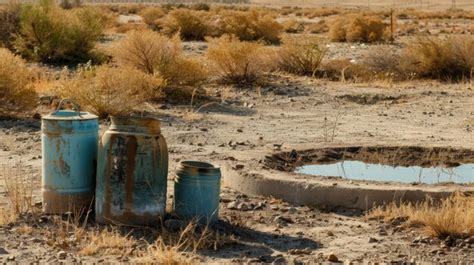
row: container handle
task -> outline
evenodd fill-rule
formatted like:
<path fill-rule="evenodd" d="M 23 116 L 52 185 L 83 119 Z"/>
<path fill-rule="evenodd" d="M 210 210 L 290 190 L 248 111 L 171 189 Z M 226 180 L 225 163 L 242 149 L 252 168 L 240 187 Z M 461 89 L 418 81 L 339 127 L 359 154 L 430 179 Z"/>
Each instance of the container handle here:
<path fill-rule="evenodd" d="M 68 99 L 62 99 L 58 105 L 55 111 L 52 113 L 53 115 L 60 111 L 64 104 L 69 103 L 73 105 L 73 110 L 76 111 L 79 117 L 82 117 L 80 110 L 80 105 L 73 101 L 74 100 Z"/>

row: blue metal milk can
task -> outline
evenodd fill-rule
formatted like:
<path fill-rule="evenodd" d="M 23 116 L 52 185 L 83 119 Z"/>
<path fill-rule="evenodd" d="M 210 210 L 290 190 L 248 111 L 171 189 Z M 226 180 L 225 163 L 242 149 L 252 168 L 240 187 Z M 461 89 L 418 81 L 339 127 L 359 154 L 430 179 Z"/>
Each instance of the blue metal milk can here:
<path fill-rule="evenodd" d="M 91 205 L 94 194 L 98 139 L 98 117 L 89 113 L 80 111 L 79 106 L 68 99 L 60 102 L 57 111 L 42 117 L 42 189 L 43 211 L 47 213 L 58 214 L 69 212 L 76 213 L 84 209 L 88 209 Z M 70 103 L 74 105 L 74 110 L 60 110 L 64 103 Z"/>
<path fill-rule="evenodd" d="M 100 223 L 127 225 L 142 225 L 157 224 L 165 213 L 166 203 L 168 165 L 168 152 L 165 139 L 161 133 L 160 120 L 153 118 L 131 117 L 111 117 L 111 125 L 102 137 L 99 146 L 95 208 L 96 221 Z"/>

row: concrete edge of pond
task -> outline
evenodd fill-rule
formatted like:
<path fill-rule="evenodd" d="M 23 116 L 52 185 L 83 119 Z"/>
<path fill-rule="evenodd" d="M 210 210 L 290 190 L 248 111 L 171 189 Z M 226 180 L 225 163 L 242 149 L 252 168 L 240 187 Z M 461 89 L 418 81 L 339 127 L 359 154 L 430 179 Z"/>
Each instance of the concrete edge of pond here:
<path fill-rule="evenodd" d="M 222 168 L 223 184 L 226 186 L 248 195 L 271 196 L 298 205 L 305 205 L 332 209 L 340 207 L 364 210 L 370 209 L 374 206 L 382 205 L 393 201 L 398 202 L 414 202 L 421 201 L 428 197 L 435 199 L 445 198 L 457 191 L 464 192 L 474 192 L 474 185 L 465 186 L 453 184 L 439 185 L 430 185 L 426 184 L 414 185 L 399 183 L 388 183 L 372 181 L 362 181 L 352 182 L 346 179 L 318 177 L 313 176 L 309 177 L 301 174 L 277 171 L 278 170 L 263 170 L 258 172 L 237 170 L 233 169 L 231 164 L 224 164 Z"/>

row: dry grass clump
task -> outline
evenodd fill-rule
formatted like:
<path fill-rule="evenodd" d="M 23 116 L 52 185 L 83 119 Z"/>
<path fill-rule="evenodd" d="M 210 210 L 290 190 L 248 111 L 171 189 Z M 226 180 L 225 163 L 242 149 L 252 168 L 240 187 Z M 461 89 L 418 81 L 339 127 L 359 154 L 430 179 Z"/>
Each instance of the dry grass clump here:
<path fill-rule="evenodd" d="M 413 204 L 410 203 L 397 205 L 395 202 L 383 207 L 376 208 L 368 215 L 374 217 L 381 217 L 388 221 L 398 218 L 407 218 L 409 223 L 417 225 L 420 224 L 424 226 L 428 235 L 444 238 L 448 236 L 461 238 L 474 235 L 474 197 L 460 194 L 456 194 L 439 202 L 429 199 L 419 203 Z"/>
<path fill-rule="evenodd" d="M 423 37 L 413 41 L 404 49 L 402 56 L 401 67 L 405 74 L 420 78 L 435 78 L 445 80 L 454 80 L 458 81 L 471 76 L 474 66 L 474 56 L 471 55 L 474 48 L 474 36 L 455 36 L 444 40 L 439 38 L 429 37 Z"/>
<path fill-rule="evenodd" d="M 209 23 L 209 12 L 203 11 L 197 11 L 186 9 L 179 9 L 170 11 L 166 17 L 162 22 L 162 32 L 169 36 L 172 36 L 178 33 L 182 39 L 187 40 L 204 40 L 205 37 L 211 35 L 210 30 L 211 31 Z"/>
<path fill-rule="evenodd" d="M 279 65 L 282 70 L 292 73 L 303 75 L 309 75 L 314 77 L 326 53 L 327 49 L 324 42 L 320 38 L 308 35 L 301 35 L 297 37 L 287 36 L 283 38 L 281 47 L 279 51 Z"/>
<path fill-rule="evenodd" d="M 33 204 L 33 177 L 23 171 L 23 166 L 20 162 L 11 167 L 4 167 L 0 176 L 2 178 L 8 201 L 8 204 L 4 207 L 0 208 L 0 225 L 12 223 L 16 221 L 21 216 L 30 212 L 34 213 Z"/>
<path fill-rule="evenodd" d="M 278 43 L 280 39 L 280 35 L 283 29 L 283 28 L 274 18 L 273 14 L 269 13 L 260 12 L 256 10 L 246 11 L 223 10 L 223 11 L 219 13 L 218 20 L 218 27 L 221 34 L 227 34 L 236 36 L 243 41 L 263 41 L 267 43 Z"/>
<path fill-rule="evenodd" d="M 315 23 L 310 23 L 305 26 L 305 32 L 308 33 L 317 34 L 326 33 L 329 31 L 329 27 L 324 19 L 323 19 Z"/>
<path fill-rule="evenodd" d="M 79 234 L 82 243 L 79 252 L 82 255 L 89 256 L 97 254 L 104 255 L 127 255 L 131 254 L 133 247 L 137 244 L 136 241 L 129 236 L 120 234 L 118 231 L 105 229 L 104 230 L 82 231 Z"/>
<path fill-rule="evenodd" d="M 206 69 L 199 60 L 187 57 L 182 53 L 182 44 L 178 36 L 170 38 L 159 34 L 150 30 L 134 31 L 129 33 L 126 38 L 113 47 L 111 51 L 114 57 L 119 64 L 132 67 L 148 74 L 157 75 L 163 77 L 167 85 L 173 86 L 190 85 L 188 86 L 196 85 L 207 79 L 207 73 Z"/>
<path fill-rule="evenodd" d="M 225 83 L 244 85 L 252 84 L 260 79 L 265 71 L 263 60 L 261 60 L 262 56 L 265 52 L 265 48 L 262 44 L 253 42 L 241 41 L 234 37 L 225 35 L 219 38 L 208 39 L 209 45 L 207 56 L 212 68 L 212 72 L 216 78 Z"/>
<path fill-rule="evenodd" d="M 162 94 L 162 89 L 164 85 L 164 81 L 159 75 L 147 74 L 136 69 L 124 67 L 115 67 L 107 65 L 97 67 L 85 66 L 80 68 L 74 76 L 65 78 L 61 85 L 56 88 L 56 93 L 62 97 L 75 100 L 81 107 L 97 115 L 101 118 L 105 118 L 109 115 L 124 115 L 130 113 L 138 105 L 148 100 L 159 98 Z"/>
<path fill-rule="evenodd" d="M 0 48 L 0 101 L 2 102 L 0 105 L 0 113 L 10 111 L 22 109 L 23 110 L 33 108 L 36 104 L 37 96 L 31 85 L 32 73 L 27 67 L 25 61 L 18 56 L 15 55 L 5 48 Z"/>
<path fill-rule="evenodd" d="M 349 15 L 339 16 L 333 21 L 333 23 L 330 28 L 330 38 L 332 41 L 343 42 L 364 42 L 366 43 L 379 42 L 383 40 L 384 35 L 387 25 L 383 22 L 381 18 L 377 16 L 371 16 L 360 14 L 353 14 Z"/>
<path fill-rule="evenodd" d="M 20 26 L 20 10 L 21 6 L 19 4 L 15 4 L 11 3 L 4 6 L 0 6 L 0 47 L 6 47 L 11 48 L 11 43 L 14 34 L 18 33 Z"/>
<path fill-rule="evenodd" d="M 304 16 L 311 19 L 314 18 L 319 17 L 323 17 L 335 15 L 340 14 L 340 9 L 324 7 L 320 7 L 322 8 L 316 8 L 308 9 L 304 12 L 303 13 Z"/>
<path fill-rule="evenodd" d="M 97 55 L 93 53 L 95 43 L 102 34 L 105 26 L 105 18 L 92 8 L 80 8 L 69 10 L 64 10 L 52 2 L 44 0 L 37 4 L 25 4 L 22 8 L 20 18 L 20 32 L 16 35 L 13 46 L 21 54 L 25 57 L 34 60 L 46 62 L 86 62 L 89 60 L 100 60 Z"/>

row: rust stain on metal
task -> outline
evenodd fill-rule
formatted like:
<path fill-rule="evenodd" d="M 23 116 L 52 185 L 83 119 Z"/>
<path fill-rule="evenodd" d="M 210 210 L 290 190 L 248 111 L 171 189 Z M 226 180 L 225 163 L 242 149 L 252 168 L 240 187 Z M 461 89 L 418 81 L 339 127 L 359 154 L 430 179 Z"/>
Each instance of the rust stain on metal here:
<path fill-rule="evenodd" d="M 53 190 L 44 191 L 42 193 L 43 201 L 45 202 L 42 207 L 43 207 L 43 211 L 54 214 L 61 214 L 70 211 L 74 212 L 73 213 L 81 211 L 83 209 L 88 209 L 91 205 L 93 197 L 93 193 L 91 192 L 77 193 L 73 194 L 69 193 L 59 193 Z"/>
<path fill-rule="evenodd" d="M 137 141 L 136 137 L 132 135 L 127 137 L 127 162 L 125 190 L 125 205 L 126 213 L 130 213 L 133 206 L 134 179 L 134 174 L 136 161 L 137 147 Z"/>

